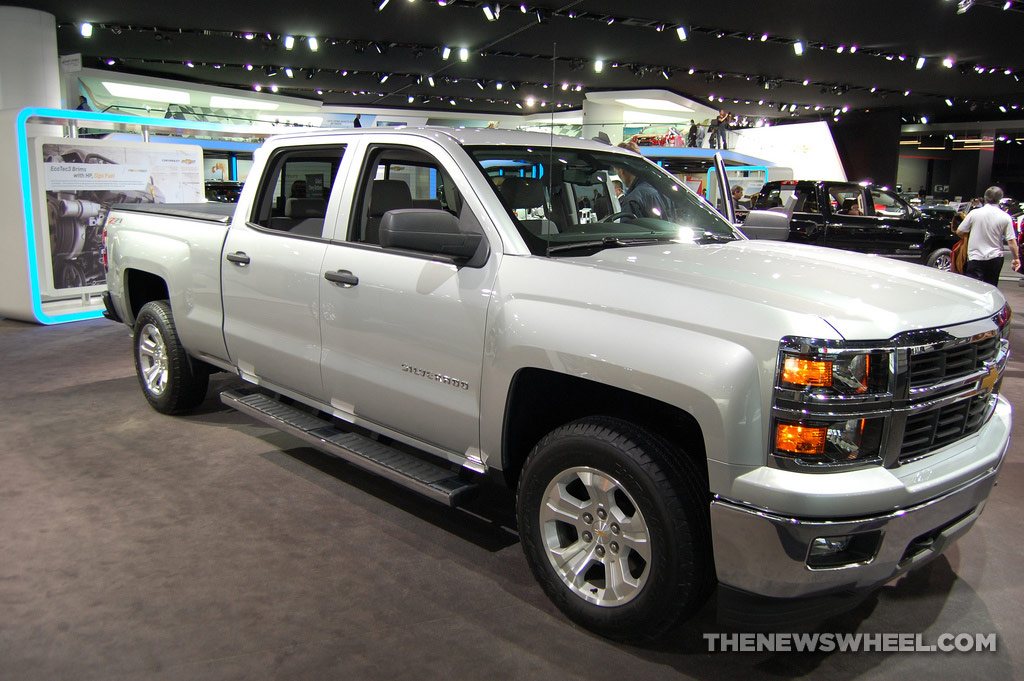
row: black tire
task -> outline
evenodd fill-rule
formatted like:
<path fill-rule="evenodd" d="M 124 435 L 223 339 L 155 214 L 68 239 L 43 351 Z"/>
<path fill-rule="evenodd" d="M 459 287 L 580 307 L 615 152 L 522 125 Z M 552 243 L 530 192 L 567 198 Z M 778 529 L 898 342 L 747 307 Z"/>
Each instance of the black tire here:
<path fill-rule="evenodd" d="M 929 267 L 933 267 L 942 271 L 951 271 L 952 267 L 952 253 L 951 249 L 945 248 L 941 248 L 932 252 L 928 257 L 925 264 Z"/>
<path fill-rule="evenodd" d="M 662 438 L 630 423 L 610 417 L 590 417 L 557 428 L 542 439 L 528 457 L 520 479 L 517 504 L 520 539 L 532 572 L 550 599 L 567 617 L 586 629 L 616 640 L 634 642 L 651 640 L 701 608 L 714 583 L 707 484 L 692 461 Z M 554 553 L 561 551 L 566 563 L 587 566 L 576 569 L 576 585 L 556 567 Z M 570 495 L 566 509 L 579 515 L 573 520 L 549 510 Z M 631 542 L 626 532 L 636 535 L 638 526 L 646 530 L 647 542 Z M 619 581 L 618 589 L 608 589 L 609 582 Z M 597 517 L 605 504 L 605 519 Z M 623 518 L 621 529 L 612 519 Z M 558 492 L 558 501 L 548 495 Z M 547 513 L 558 517 L 541 519 Z"/>
<path fill-rule="evenodd" d="M 133 346 L 136 371 L 144 396 L 153 408 L 165 414 L 174 414 L 188 411 L 201 403 L 205 398 L 209 381 L 209 373 L 201 363 L 192 361 L 179 341 L 168 300 L 151 301 L 143 306 L 136 318 L 133 335 Z"/>

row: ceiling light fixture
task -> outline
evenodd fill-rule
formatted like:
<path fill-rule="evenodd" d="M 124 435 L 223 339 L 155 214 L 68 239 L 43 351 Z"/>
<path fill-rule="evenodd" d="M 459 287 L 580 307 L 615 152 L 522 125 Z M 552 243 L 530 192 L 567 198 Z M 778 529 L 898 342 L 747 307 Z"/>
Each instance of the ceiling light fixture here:
<path fill-rule="evenodd" d="M 763 42 L 767 41 L 769 38 L 768 34 L 767 33 L 763 33 L 765 34 L 762 34 L 760 39 L 762 43 Z"/>
<path fill-rule="evenodd" d="M 441 55 L 443 60 L 448 60 L 450 56 L 451 52 L 451 48 L 447 46 L 444 46 Z"/>
<path fill-rule="evenodd" d="M 954 67 L 955 63 L 952 57 L 947 57 L 943 59 L 942 64 L 945 68 L 950 69 Z"/>
<path fill-rule="evenodd" d="M 279 89 L 277 85 L 276 84 L 272 84 L 271 87 L 271 91 L 275 93 L 277 93 Z"/>
<path fill-rule="evenodd" d="M 468 61 L 469 55 L 468 48 L 463 47 L 459 49 L 459 57 L 460 61 L 464 62 Z"/>
<path fill-rule="evenodd" d="M 294 36 L 290 35 L 286 35 L 283 40 L 284 46 L 286 50 L 292 50 L 295 44 L 295 40 Z"/>
<path fill-rule="evenodd" d="M 676 29 L 678 39 L 681 41 L 686 41 L 688 37 L 686 27 L 681 25 Z"/>
<path fill-rule="evenodd" d="M 85 38 L 90 38 L 93 33 L 93 25 L 89 22 L 82 22 L 80 26 L 80 35 Z"/>
<path fill-rule="evenodd" d="M 307 43 L 310 51 L 314 52 L 318 51 L 318 47 L 319 47 L 317 38 L 312 36 L 307 38 Z"/>
<path fill-rule="evenodd" d="M 597 73 L 602 73 L 604 66 L 604 61 L 600 59 L 594 61 L 594 71 Z"/>
<path fill-rule="evenodd" d="M 487 21 L 491 22 L 496 21 L 497 17 L 492 9 L 489 5 L 483 5 L 482 10 L 487 20 Z"/>
<path fill-rule="evenodd" d="M 793 44 L 793 48 L 796 55 L 801 56 L 804 52 L 804 43 L 801 41 L 795 41 Z"/>
<path fill-rule="evenodd" d="M 293 70 L 289 67 L 285 67 L 284 71 L 286 76 L 286 77 L 291 78 L 295 77 L 294 76 Z"/>
<path fill-rule="evenodd" d="M 916 70 L 922 70 L 926 63 L 926 57 L 920 56 L 917 61 L 915 67 Z"/>
<path fill-rule="evenodd" d="M 388 4 L 390 0 L 381 0 L 377 7 L 377 11 L 379 12 L 383 10 Z"/>
<path fill-rule="evenodd" d="M 946 98 L 944 102 L 948 105 L 947 106 L 951 107 L 955 104 L 954 103 L 950 98 Z"/>

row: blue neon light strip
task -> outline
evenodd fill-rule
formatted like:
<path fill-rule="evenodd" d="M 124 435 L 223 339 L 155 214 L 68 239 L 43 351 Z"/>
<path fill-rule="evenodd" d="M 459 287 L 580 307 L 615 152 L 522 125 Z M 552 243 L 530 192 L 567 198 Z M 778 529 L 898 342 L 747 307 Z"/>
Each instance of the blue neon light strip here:
<path fill-rule="evenodd" d="M 237 163 L 237 156 L 231 155 L 229 162 L 229 178 L 233 181 L 237 181 L 238 174 Z"/>
<path fill-rule="evenodd" d="M 21 175 L 22 200 L 26 233 L 26 246 L 28 262 L 29 287 L 33 314 L 38 322 L 49 325 L 97 318 L 102 316 L 102 310 L 93 310 L 55 315 L 48 315 L 43 310 L 39 286 L 38 251 L 35 229 L 35 214 L 32 197 L 27 130 L 28 120 L 32 118 L 104 122 L 167 128 L 182 128 L 223 132 L 236 129 L 219 124 L 169 119 L 165 120 L 114 114 L 31 107 L 19 112 L 16 121 L 16 137 Z"/>

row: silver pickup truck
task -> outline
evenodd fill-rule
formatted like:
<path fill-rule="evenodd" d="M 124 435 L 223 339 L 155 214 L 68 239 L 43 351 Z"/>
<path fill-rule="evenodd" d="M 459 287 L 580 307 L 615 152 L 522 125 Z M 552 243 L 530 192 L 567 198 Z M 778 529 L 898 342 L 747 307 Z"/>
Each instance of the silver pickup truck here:
<path fill-rule="evenodd" d="M 699 608 L 714 587 L 750 597 L 792 599 L 870 589 L 934 557 L 977 521 L 1010 442 L 1011 405 L 998 393 L 1007 359 L 1011 312 L 997 288 L 918 265 L 810 246 L 749 240 L 677 179 L 632 152 L 596 142 L 519 132 L 428 129 L 326 131 L 274 138 L 261 148 L 233 213 L 218 206 L 127 206 L 111 211 L 106 223 L 107 315 L 132 327 L 136 367 L 144 397 L 161 413 L 185 412 L 204 400 L 211 371 L 231 371 L 251 387 L 223 392 L 221 401 L 326 451 L 449 505 L 461 504 L 487 474 L 516 489 L 519 532 L 528 562 L 545 592 L 570 619 L 605 636 L 628 640 L 655 636 Z M 629 189 L 621 198 L 612 190 L 615 177 Z"/>

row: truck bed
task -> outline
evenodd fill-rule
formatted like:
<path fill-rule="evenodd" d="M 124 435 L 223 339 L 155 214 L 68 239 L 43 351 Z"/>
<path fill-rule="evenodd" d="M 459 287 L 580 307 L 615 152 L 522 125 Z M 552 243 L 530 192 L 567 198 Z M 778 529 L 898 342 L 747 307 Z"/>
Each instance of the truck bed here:
<path fill-rule="evenodd" d="M 111 209 L 120 212 L 136 212 L 214 222 L 222 224 L 229 224 L 237 205 L 233 203 L 205 202 L 198 203 L 151 204 L 147 203 L 123 203 L 115 204 Z"/>

